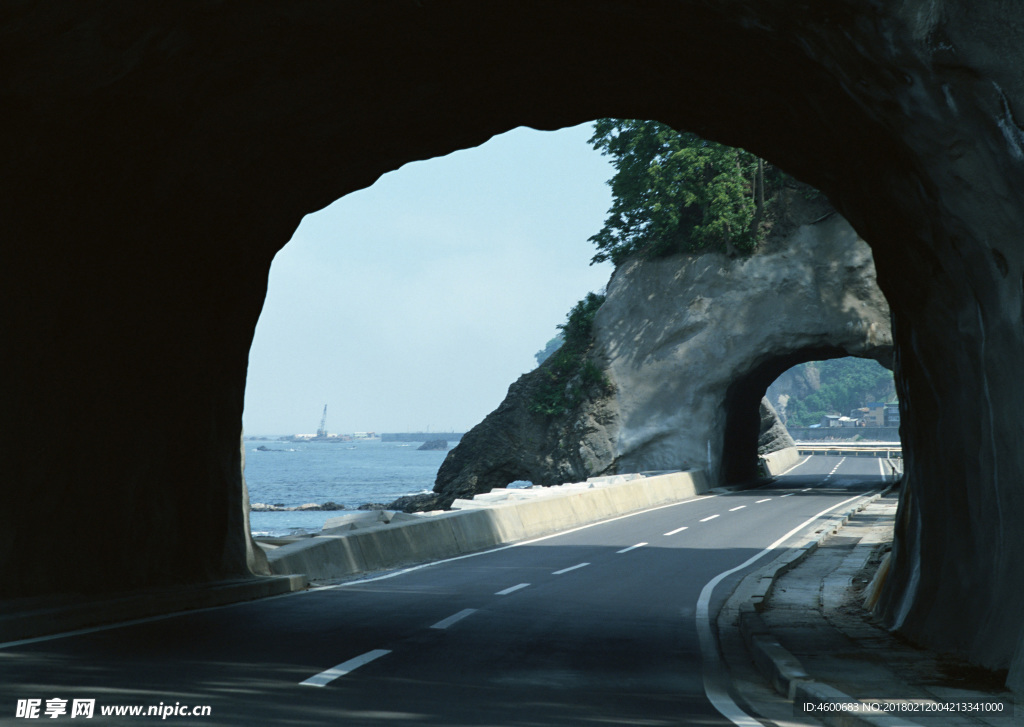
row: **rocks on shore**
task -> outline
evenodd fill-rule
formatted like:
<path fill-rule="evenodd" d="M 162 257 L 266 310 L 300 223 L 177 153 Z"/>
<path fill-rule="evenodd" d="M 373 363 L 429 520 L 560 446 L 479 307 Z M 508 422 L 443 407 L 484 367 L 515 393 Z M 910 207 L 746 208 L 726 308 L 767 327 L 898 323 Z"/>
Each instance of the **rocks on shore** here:
<path fill-rule="evenodd" d="M 417 451 L 446 451 L 448 447 L 447 441 L 442 439 L 435 440 L 431 440 L 424 442 L 421 446 L 417 448 Z"/>
<path fill-rule="evenodd" d="M 443 509 L 450 503 L 446 503 L 438 493 L 423 493 L 421 494 L 403 496 L 398 498 L 387 506 L 387 509 L 409 513 L 418 512 L 423 512 L 438 509 Z"/>
<path fill-rule="evenodd" d="M 285 511 L 334 511 L 346 509 L 346 505 L 329 501 L 321 504 L 315 503 L 308 503 L 296 506 L 287 506 L 282 503 L 273 504 L 259 503 L 251 503 L 250 510 L 256 512 Z"/>

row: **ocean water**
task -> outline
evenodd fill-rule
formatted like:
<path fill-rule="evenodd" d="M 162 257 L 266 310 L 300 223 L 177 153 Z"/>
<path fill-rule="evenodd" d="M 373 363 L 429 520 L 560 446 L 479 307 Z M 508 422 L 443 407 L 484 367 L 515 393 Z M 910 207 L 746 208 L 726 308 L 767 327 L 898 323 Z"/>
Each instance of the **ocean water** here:
<path fill-rule="evenodd" d="M 418 451 L 419 443 L 360 441 L 336 443 L 245 440 L 245 475 L 251 502 L 292 506 L 310 503 L 337 502 L 352 510 L 365 503 L 388 503 L 400 496 L 427 492 L 432 489 L 437 471 L 448 452 L 442 451 Z M 346 513 L 342 511 L 251 512 L 250 524 L 253 534 L 278 536 L 292 533 L 318 531 L 326 520 Z M 258 451 L 260 445 L 272 451 Z"/>

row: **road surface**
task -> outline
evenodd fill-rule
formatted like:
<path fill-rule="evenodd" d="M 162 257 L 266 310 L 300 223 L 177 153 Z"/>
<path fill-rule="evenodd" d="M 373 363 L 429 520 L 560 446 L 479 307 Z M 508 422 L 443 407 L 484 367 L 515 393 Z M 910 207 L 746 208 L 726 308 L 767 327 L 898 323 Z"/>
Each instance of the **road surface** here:
<path fill-rule="evenodd" d="M 56 638 L 0 645 L 0 725 L 45 722 L 102 725 L 140 725 L 160 722 L 195 725 L 492 725 L 506 727 L 544 725 L 730 725 L 706 695 L 697 613 L 702 590 L 709 591 L 712 616 L 747 569 L 728 575 L 712 590 L 704 587 L 719 575 L 739 566 L 820 512 L 883 485 L 879 459 L 814 456 L 768 487 L 703 497 L 519 545 L 330 588 Z M 101 711 L 116 707 L 158 708 L 155 716 L 104 716 Z M 208 716 L 190 716 L 196 706 Z"/>

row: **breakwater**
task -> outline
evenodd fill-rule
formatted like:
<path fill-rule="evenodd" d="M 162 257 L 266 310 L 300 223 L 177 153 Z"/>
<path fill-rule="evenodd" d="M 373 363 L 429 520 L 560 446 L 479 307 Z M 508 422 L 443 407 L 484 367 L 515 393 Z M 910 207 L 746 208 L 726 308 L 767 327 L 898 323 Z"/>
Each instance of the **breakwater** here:
<path fill-rule="evenodd" d="M 381 442 L 425 442 L 435 440 L 444 440 L 448 442 L 460 441 L 465 433 L 447 432 L 415 432 L 411 433 L 381 433 Z"/>

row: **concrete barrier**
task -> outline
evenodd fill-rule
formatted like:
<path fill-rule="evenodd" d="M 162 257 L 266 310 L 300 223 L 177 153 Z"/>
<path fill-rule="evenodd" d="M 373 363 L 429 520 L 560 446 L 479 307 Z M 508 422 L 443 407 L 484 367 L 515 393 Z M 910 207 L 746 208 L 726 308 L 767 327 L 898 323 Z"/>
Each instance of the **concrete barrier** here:
<path fill-rule="evenodd" d="M 777 476 L 791 468 L 799 462 L 801 458 L 798 448 L 790 447 L 765 455 L 760 455 L 759 458 L 764 465 L 765 473 L 769 476 Z"/>
<path fill-rule="evenodd" d="M 708 483 L 703 471 L 692 471 L 643 476 L 619 476 L 548 488 L 497 489 L 469 500 L 455 500 L 452 511 L 397 517 L 339 519 L 324 533 L 269 549 L 267 555 L 273 574 L 302 574 L 313 580 L 337 579 L 363 573 L 443 559 L 545 535 L 674 502 L 690 499 L 707 491 Z"/>

